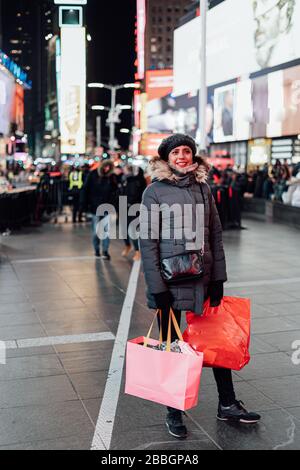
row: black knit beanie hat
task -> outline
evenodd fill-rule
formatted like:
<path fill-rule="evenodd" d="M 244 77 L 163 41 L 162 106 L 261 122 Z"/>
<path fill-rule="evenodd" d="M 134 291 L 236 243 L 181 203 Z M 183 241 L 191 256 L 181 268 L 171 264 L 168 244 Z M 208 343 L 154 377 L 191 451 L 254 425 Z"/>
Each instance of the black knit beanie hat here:
<path fill-rule="evenodd" d="M 158 149 L 158 153 L 161 159 L 167 161 L 170 152 L 175 148 L 181 146 L 187 146 L 192 149 L 193 157 L 195 157 L 197 151 L 196 144 L 193 138 L 188 135 L 177 133 L 171 135 L 163 140 L 160 145 Z"/>

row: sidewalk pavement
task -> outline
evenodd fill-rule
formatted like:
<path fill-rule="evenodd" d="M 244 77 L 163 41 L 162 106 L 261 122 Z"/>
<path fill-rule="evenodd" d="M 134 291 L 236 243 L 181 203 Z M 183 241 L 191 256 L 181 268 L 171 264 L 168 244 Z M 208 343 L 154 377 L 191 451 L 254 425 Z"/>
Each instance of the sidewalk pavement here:
<path fill-rule="evenodd" d="M 90 227 L 83 225 L 48 225 L 0 238 L 0 340 L 6 342 L 7 365 L 0 365 L 0 449 L 91 449 L 107 380 L 111 376 L 110 363 L 118 331 L 120 315 L 123 307 L 133 263 L 120 257 L 123 246 L 118 240 L 111 243 L 111 262 L 94 258 L 91 244 Z M 300 339 L 300 281 L 299 231 L 279 225 L 248 221 L 244 222 L 249 230 L 224 232 L 224 238 L 229 278 L 225 294 L 250 297 L 252 304 L 252 321 L 251 362 L 243 371 L 233 373 L 238 400 L 243 400 L 248 408 L 261 413 L 262 419 L 258 425 L 235 425 L 216 421 L 217 401 L 216 388 L 211 370 L 205 369 L 202 376 L 198 408 L 188 411 L 186 420 L 190 435 L 186 441 L 173 440 L 167 432 L 164 424 L 165 410 L 162 406 L 125 395 L 123 380 L 115 410 L 112 402 L 110 412 L 113 416 L 110 449 L 120 450 L 133 449 L 159 450 L 250 449 L 300 449 L 300 366 L 292 363 L 293 342 Z M 128 338 L 144 335 L 153 314 L 145 307 L 144 280 L 140 273 L 133 307 Z M 126 344 L 126 336 L 121 340 Z"/>

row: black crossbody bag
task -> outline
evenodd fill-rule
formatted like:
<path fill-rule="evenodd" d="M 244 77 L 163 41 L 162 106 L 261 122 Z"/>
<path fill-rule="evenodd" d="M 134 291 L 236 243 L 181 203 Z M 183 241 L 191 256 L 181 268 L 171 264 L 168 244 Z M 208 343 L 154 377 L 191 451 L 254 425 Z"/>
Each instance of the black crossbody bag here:
<path fill-rule="evenodd" d="M 166 258 L 162 259 L 160 265 L 161 275 L 165 282 L 169 284 L 173 284 L 179 282 L 202 278 L 204 274 L 204 248 L 199 252 L 195 252 L 191 251 L 183 254 L 171 256 Z M 205 200 L 201 183 L 200 188 L 203 200 L 204 206 L 204 221 L 205 219 Z M 203 241 L 203 248 L 204 246 L 204 239 Z"/>

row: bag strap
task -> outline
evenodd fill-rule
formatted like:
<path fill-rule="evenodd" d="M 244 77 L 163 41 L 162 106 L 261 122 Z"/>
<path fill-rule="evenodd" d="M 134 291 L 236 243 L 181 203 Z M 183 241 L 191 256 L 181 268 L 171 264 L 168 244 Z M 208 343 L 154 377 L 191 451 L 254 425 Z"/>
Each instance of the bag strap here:
<path fill-rule="evenodd" d="M 171 320 L 173 324 L 177 335 L 179 339 L 179 340 L 183 341 L 183 339 L 181 331 L 172 308 L 170 308 L 169 315 L 168 333 L 167 338 L 167 351 L 170 352 L 171 336 Z M 156 318 L 159 313 L 160 317 L 160 326 L 162 323 L 162 311 L 158 309 L 155 314 L 153 319 L 146 337 L 145 338 L 143 346 L 147 347 L 154 324 Z M 159 343 L 162 344 L 162 328 L 160 328 L 159 339 Z"/>
<path fill-rule="evenodd" d="M 173 324 L 177 335 L 179 340 L 183 341 L 183 338 L 178 324 L 173 310 L 174 309 L 170 308 L 169 315 L 168 329 L 167 340 L 167 346 L 166 351 L 169 352 L 171 351 L 171 320 Z"/>
<path fill-rule="evenodd" d="M 147 347 L 154 324 L 156 318 L 159 313 L 160 317 L 160 325 L 161 323 L 162 314 L 161 310 L 158 309 L 155 314 L 151 324 L 143 345 L 145 347 Z M 161 345 L 162 342 L 162 329 L 160 327 L 159 341 Z"/>

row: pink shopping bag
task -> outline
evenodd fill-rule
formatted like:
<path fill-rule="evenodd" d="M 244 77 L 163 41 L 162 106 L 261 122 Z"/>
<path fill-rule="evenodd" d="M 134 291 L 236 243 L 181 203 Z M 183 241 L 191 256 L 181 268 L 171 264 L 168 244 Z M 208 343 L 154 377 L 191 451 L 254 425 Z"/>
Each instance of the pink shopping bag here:
<path fill-rule="evenodd" d="M 203 353 L 194 351 L 189 345 L 182 340 L 182 336 L 172 311 L 169 318 L 172 319 L 175 327 L 180 339 L 179 343 L 182 353 L 156 350 L 143 345 L 149 344 L 154 346 L 160 344 L 160 342 L 149 338 L 153 325 L 153 321 L 147 337 L 138 337 L 127 342 L 126 367 L 126 376 L 125 393 L 178 409 L 184 411 L 196 406 L 198 402 L 198 396 L 203 360 Z M 170 339 L 171 323 L 169 319 L 169 329 L 168 340 L 170 345 Z"/>

